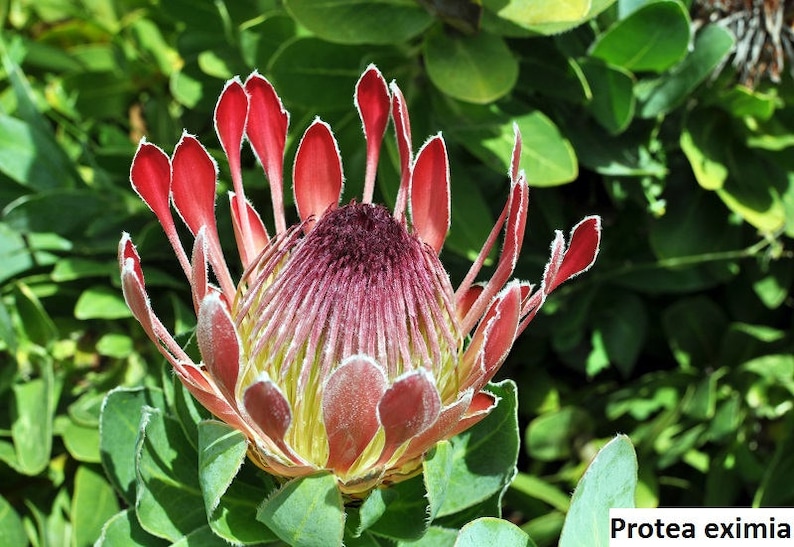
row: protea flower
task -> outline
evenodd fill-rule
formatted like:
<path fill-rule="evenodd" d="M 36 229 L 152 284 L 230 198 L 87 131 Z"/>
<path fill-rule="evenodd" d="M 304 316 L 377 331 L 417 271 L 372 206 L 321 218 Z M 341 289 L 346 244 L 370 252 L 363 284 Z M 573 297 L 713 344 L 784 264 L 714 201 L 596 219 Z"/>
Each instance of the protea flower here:
<path fill-rule="evenodd" d="M 539 310 L 548 294 L 564 281 L 593 265 L 600 241 L 600 219 L 588 216 L 573 229 L 568 247 L 559 231 L 551 246 L 551 258 L 539 287 L 510 278 L 523 243 L 529 190 L 519 166 L 520 136 L 516 130 L 508 202 L 465 280 L 455 291 L 438 257 L 450 222 L 450 182 L 446 146 L 440 134 L 429 139 L 413 157 L 407 108 L 401 90 L 370 65 L 358 81 L 354 95 L 366 139 L 366 173 L 362 201 L 339 205 L 344 176 L 336 141 L 328 125 L 318 119 L 306 130 L 298 147 L 293 168 L 293 187 L 300 223 L 287 227 L 282 194 L 283 160 L 289 117 L 271 84 L 255 71 L 243 84 L 237 77 L 226 84 L 215 109 L 215 127 L 229 164 L 234 190 L 229 200 L 242 276 L 234 281 L 218 236 L 214 212 L 217 165 L 196 138 L 184 133 L 170 158 L 158 147 L 142 140 L 132 162 L 131 185 L 157 216 L 190 283 L 197 316 L 196 338 L 203 362 L 195 364 L 154 314 L 147 295 L 139 256 L 127 233 L 121 237 L 119 255 L 123 291 L 130 309 L 188 390 L 214 415 L 244 433 L 250 441 L 249 458 L 268 472 L 287 479 L 325 470 L 333 472 L 343 493 L 359 497 L 378 485 L 399 481 L 418 473 L 424 454 L 440 440 L 452 437 L 483 419 L 498 402 L 485 386 L 498 370 L 515 340 Z M 271 236 L 253 206 L 244 197 L 239 154 L 244 138 L 250 143 L 269 181 L 276 231 Z M 379 151 L 390 116 L 394 124 L 401 164 L 401 181 L 394 211 L 372 203 Z M 474 282 L 504 226 L 504 243 L 495 271 L 487 282 Z M 195 238 L 189 258 L 177 234 L 172 206 Z"/>

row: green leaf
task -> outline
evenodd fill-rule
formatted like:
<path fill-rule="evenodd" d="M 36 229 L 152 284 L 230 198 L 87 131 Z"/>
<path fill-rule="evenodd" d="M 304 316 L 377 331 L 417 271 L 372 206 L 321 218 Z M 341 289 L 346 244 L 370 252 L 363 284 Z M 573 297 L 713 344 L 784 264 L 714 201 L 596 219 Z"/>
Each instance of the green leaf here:
<path fill-rule="evenodd" d="M 284 12 L 276 12 L 265 18 L 261 23 L 242 28 L 240 34 L 240 45 L 242 60 L 249 66 L 268 67 L 272 57 L 280 46 L 295 36 L 295 21 Z"/>
<path fill-rule="evenodd" d="M 15 306 L 25 334 L 30 342 L 42 347 L 46 347 L 55 342 L 58 336 L 57 327 L 37 297 L 27 285 L 18 281 L 14 286 L 13 294 Z"/>
<path fill-rule="evenodd" d="M 522 525 L 522 529 L 526 531 L 537 544 L 542 545 L 556 545 L 558 541 L 564 522 L 565 515 L 557 511 L 553 511 L 532 519 Z"/>
<path fill-rule="evenodd" d="M 324 473 L 291 480 L 270 496 L 260 507 L 256 518 L 267 525 L 278 537 L 293 547 L 323 547 L 341 544 L 344 531 L 345 514 L 341 496 L 334 475 Z"/>
<path fill-rule="evenodd" d="M 727 206 L 760 231 L 771 234 L 783 228 L 786 223 L 786 209 L 781 196 L 781 189 L 788 187 L 787 175 L 782 165 L 773 157 L 768 158 L 761 152 L 756 152 L 735 143 L 728 150 L 728 166 L 730 174 L 723 187 L 717 190 L 717 194 Z M 759 179 L 764 180 L 765 184 L 757 184 Z"/>
<path fill-rule="evenodd" d="M 76 424 L 87 426 L 98 427 L 101 408 L 105 393 L 91 390 L 86 392 L 68 407 L 68 415 Z"/>
<path fill-rule="evenodd" d="M 685 414 L 701 421 L 712 420 L 716 411 L 717 395 L 717 384 L 721 377 L 724 376 L 725 369 L 721 369 L 701 380 L 694 386 L 690 387 L 689 393 L 692 395 L 684 404 L 682 409 Z"/>
<path fill-rule="evenodd" d="M 643 300 L 631 292 L 621 292 L 616 296 L 611 305 L 603 310 L 603 319 L 600 323 L 599 330 L 610 362 L 619 369 L 624 376 L 630 375 L 645 344 L 648 330 L 648 314 Z"/>
<path fill-rule="evenodd" d="M 550 23 L 571 22 L 581 21 L 588 13 L 591 7 L 591 0 L 569 0 L 565 1 L 553 0 L 511 1 L 483 0 L 484 7 L 494 10 L 499 17 L 528 27 Z"/>
<path fill-rule="evenodd" d="M 478 502 L 465 508 L 459 512 L 449 515 L 439 517 L 434 520 L 434 524 L 447 528 L 459 529 L 468 523 L 478 518 L 485 517 L 500 517 L 502 512 L 502 499 L 504 494 L 507 488 L 496 492 L 487 499 Z"/>
<path fill-rule="evenodd" d="M 97 219 L 113 210 L 102 193 L 92 190 L 67 190 L 55 189 L 24 196 L 9 204 L 4 210 L 5 220 L 11 227 L 21 232 L 39 232 L 44 233 L 53 232 L 60 235 L 85 237 L 87 227 Z"/>
<path fill-rule="evenodd" d="M 601 330 L 597 328 L 592 333 L 590 339 L 590 350 L 585 362 L 585 368 L 588 378 L 592 378 L 608 367 L 610 363 L 603 334 Z"/>
<path fill-rule="evenodd" d="M 507 36 L 530 36 L 538 33 L 546 35 L 558 34 L 574 28 L 586 21 L 596 16 L 616 1 L 614 0 L 567 0 L 563 2 L 556 0 L 534 0 L 530 2 L 523 0 L 482 0 L 485 8 L 482 24 L 484 30 Z"/>
<path fill-rule="evenodd" d="M 790 506 L 794 501 L 794 494 L 789 486 L 788 480 L 794 473 L 794 434 L 792 434 L 794 422 L 790 413 L 783 425 L 782 431 L 786 432 L 783 439 L 777 440 L 775 453 L 765 471 L 763 479 L 756 492 L 753 501 L 752 507 L 773 507 Z"/>
<path fill-rule="evenodd" d="M 142 50 L 146 52 L 155 61 L 160 72 L 164 75 L 168 76 L 178 67 L 181 61 L 179 54 L 169 43 L 164 37 L 160 27 L 153 21 L 140 17 L 135 19 L 130 23 L 130 28 Z"/>
<path fill-rule="evenodd" d="M 69 419 L 62 433 L 64 444 L 70 455 L 78 461 L 86 463 L 101 463 L 99 431 L 96 426 L 83 426 Z"/>
<path fill-rule="evenodd" d="M 332 42 L 347 44 L 396 44 L 405 42 L 424 32 L 433 22 L 433 17 L 417 3 L 405 0 L 380 0 L 376 2 L 362 2 L 358 0 L 286 0 L 285 6 L 294 19 L 320 38 Z"/>
<path fill-rule="evenodd" d="M 458 140 L 472 153 L 497 172 L 506 174 L 509 169 L 514 141 L 513 123 L 517 124 L 522 135 L 521 166 L 525 171 L 529 186 L 543 187 L 554 186 L 574 181 L 579 173 L 576 156 L 570 142 L 562 136 L 556 125 L 540 111 L 532 111 L 513 118 L 508 115 L 493 108 L 473 107 L 464 111 L 467 117 L 458 120 L 457 124 L 449 126 L 448 133 Z"/>
<path fill-rule="evenodd" d="M 193 447 L 188 441 L 176 420 L 163 414 L 161 410 L 146 406 L 143 409 L 135 450 L 137 483 L 135 507 L 141 526 L 152 534 L 174 541 L 207 524 L 197 471 L 197 455 Z"/>
<path fill-rule="evenodd" d="M 346 527 L 352 537 L 359 537 L 384 515 L 388 503 L 398 496 L 390 488 L 386 488 L 381 491 L 373 491 L 363 502 L 359 508 L 354 508 L 348 513 L 348 517 L 346 523 Z"/>
<path fill-rule="evenodd" d="M 667 166 L 659 160 L 651 150 L 653 143 L 647 129 L 637 124 L 632 124 L 621 134 L 612 136 L 599 124 L 590 117 L 572 114 L 562 121 L 564 133 L 572 140 L 579 163 L 603 175 L 623 177 L 628 176 L 651 177 L 659 179 L 667 177 L 668 173 Z"/>
<path fill-rule="evenodd" d="M 73 172 L 64 153 L 48 132 L 41 128 L 0 112 L 0 172 L 17 182 L 34 190 L 44 190 L 70 187 L 74 182 L 70 177 Z"/>
<path fill-rule="evenodd" d="M 236 49 L 230 46 L 222 47 L 215 50 L 209 50 L 201 52 L 197 59 L 199 68 L 206 74 L 217 79 L 226 80 L 233 78 L 236 74 L 244 72 L 244 70 L 238 70 L 234 63 L 235 59 Z"/>
<path fill-rule="evenodd" d="M 11 410 L 12 414 L 11 435 L 15 449 L 16 461 L 13 465 L 17 471 L 26 475 L 37 475 L 46 469 L 49 463 L 51 454 L 53 430 L 54 383 L 52 366 L 49 362 L 41 369 L 42 377 L 14 384 L 12 390 Z"/>
<path fill-rule="evenodd" d="M 256 520 L 257 508 L 261 502 L 264 491 L 253 484 L 239 484 L 241 480 L 233 481 L 244 461 L 248 445 L 244 434 L 224 423 L 213 420 L 205 420 L 198 423 L 199 478 L 207 516 L 210 526 L 215 533 L 231 542 L 238 542 L 244 544 L 256 544 L 277 539 L 275 535 L 263 524 Z"/>
<path fill-rule="evenodd" d="M 779 260 L 768 265 L 765 272 L 752 285 L 753 291 L 764 306 L 771 310 L 777 309 L 785 302 L 789 295 L 794 279 L 794 265 L 791 261 Z"/>
<path fill-rule="evenodd" d="M 105 523 L 100 536 L 94 545 L 97 547 L 115 547 L 119 546 L 128 547 L 165 547 L 171 544 L 163 539 L 148 534 L 141 526 L 137 518 L 133 509 L 128 509 L 116 514 Z"/>
<path fill-rule="evenodd" d="M 39 265 L 38 260 L 34 261 L 34 253 L 28 248 L 28 243 L 17 230 L 13 229 L 4 223 L 0 223 L 0 260 L 4 267 L 0 271 L 0 283 L 4 283 L 21 273 L 31 268 L 35 265 Z"/>
<path fill-rule="evenodd" d="M 509 93 L 517 82 L 519 69 L 518 62 L 506 44 L 500 37 L 485 33 L 469 36 L 446 33 L 441 27 L 427 34 L 424 45 L 424 58 L 428 76 L 435 86 L 447 95 L 460 100 L 477 104 L 485 104 L 493 102 Z"/>
<path fill-rule="evenodd" d="M 75 305 L 74 314 L 76 318 L 81 320 L 96 319 L 118 319 L 132 316 L 120 290 L 104 286 L 96 286 L 89 288 L 82 292 Z"/>
<path fill-rule="evenodd" d="M 609 543 L 609 508 L 633 508 L 637 479 L 637 461 L 635 452 L 631 442 L 626 435 L 618 435 L 598 452 L 577 486 L 572 499 L 571 506 L 565 521 L 559 543 L 559 547 L 606 547 Z"/>
<path fill-rule="evenodd" d="M 721 339 L 728 325 L 723 310 L 711 300 L 704 296 L 678 300 L 662 312 L 662 321 L 666 335 L 674 355 L 681 366 L 685 369 L 692 368 L 703 369 L 717 364 Z"/>
<path fill-rule="evenodd" d="M 205 525 L 194 530 L 187 534 L 178 541 L 174 542 L 171 547 L 219 547 L 219 539 L 209 525 Z M 222 545 L 226 545 L 225 541 Z"/>
<path fill-rule="evenodd" d="M 73 545 L 91 545 L 99 537 L 105 522 L 120 510 L 114 490 L 101 475 L 92 468 L 87 466 L 80 466 L 75 475 L 74 495 L 72 501 L 71 516 Z"/>
<path fill-rule="evenodd" d="M 544 461 L 553 461 L 567 458 L 571 455 L 574 439 L 585 433 L 589 433 L 593 427 L 591 418 L 585 411 L 577 407 L 565 407 L 555 411 L 542 414 L 530 422 L 526 432 L 525 442 L 528 453 L 532 458 Z"/>
<path fill-rule="evenodd" d="M 632 71 L 650 71 L 663 72 L 685 57 L 690 39 L 690 21 L 687 10 L 678 0 L 659 0 L 642 7 L 616 23 L 601 36 L 592 47 L 591 55 L 613 65 L 619 66 Z"/>
<path fill-rule="evenodd" d="M 636 92 L 640 104 L 638 115 L 644 118 L 653 118 L 659 115 L 668 113 L 692 96 L 695 89 L 713 73 L 715 69 L 730 52 L 733 48 L 734 38 L 730 31 L 718 25 L 708 25 L 696 35 L 693 50 L 677 65 L 668 73 L 654 79 L 642 81 L 637 85 Z"/>
<path fill-rule="evenodd" d="M 581 68 L 587 80 L 592 93 L 592 99 L 588 105 L 588 108 L 598 122 L 611 134 L 618 134 L 625 130 L 633 118 L 635 107 L 635 101 L 633 93 L 634 83 L 634 76 L 628 71 L 619 67 L 606 65 L 589 59 L 581 64 Z"/>
<path fill-rule="evenodd" d="M 199 109 L 203 110 L 210 105 L 212 101 L 211 97 L 215 97 L 212 85 L 218 81 L 218 80 L 202 72 L 197 61 L 185 64 L 180 70 L 172 72 L 169 82 L 170 92 L 177 101 L 188 108 Z"/>
<path fill-rule="evenodd" d="M 709 193 L 697 191 L 693 194 L 687 192 L 670 201 L 664 216 L 652 222 L 648 240 L 653 251 L 657 258 L 666 261 L 671 267 L 671 271 L 680 271 L 684 268 L 674 269 L 676 259 L 683 259 L 682 265 L 697 263 L 697 256 L 722 251 L 730 251 L 741 246 L 741 229 L 725 214 L 724 207 Z M 690 236 L 697 233 L 697 237 Z"/>
<path fill-rule="evenodd" d="M 729 175 L 727 164 L 726 149 L 730 144 L 730 127 L 724 116 L 709 109 L 699 109 L 691 113 L 681 134 L 679 142 L 681 149 L 687 157 L 698 184 L 706 190 L 716 190 L 723 187 Z"/>
<path fill-rule="evenodd" d="M 454 547 L 479 547 L 485 545 L 495 545 L 507 547 L 535 547 L 535 544 L 526 533 L 514 524 L 506 520 L 490 517 L 483 517 L 466 524 L 460 531 Z"/>
<path fill-rule="evenodd" d="M 446 495 L 447 486 L 454 466 L 454 454 L 453 449 L 449 441 L 442 441 L 436 445 L 431 453 L 423 462 L 423 476 L 429 504 L 429 521 L 433 520 L 443 505 Z"/>
<path fill-rule="evenodd" d="M 457 530 L 453 529 L 436 526 L 431 526 L 421 539 L 414 541 L 401 541 L 396 544 L 402 547 L 453 547 L 457 537 Z"/>
<path fill-rule="evenodd" d="M 570 504 L 570 499 L 568 494 L 542 479 L 533 475 L 522 473 L 518 473 L 511 484 L 511 489 L 516 490 L 526 495 L 542 501 L 559 510 L 564 512 L 568 511 Z"/>
<path fill-rule="evenodd" d="M 106 474 L 115 488 L 130 506 L 135 503 L 135 448 L 143 406 L 163 407 L 164 403 L 162 391 L 145 388 L 128 388 L 118 387 L 109 392 L 103 402 L 100 417 L 100 454 Z"/>
<path fill-rule="evenodd" d="M 219 34 L 219 30 L 223 29 L 223 22 L 219 12 L 218 5 L 213 3 L 196 3 L 190 0 L 172 0 L 159 6 L 163 14 L 188 27 L 211 33 Z"/>
<path fill-rule="evenodd" d="M 429 511 L 427 496 L 422 477 L 418 476 L 411 479 L 403 481 L 391 486 L 387 489 L 376 489 L 370 495 L 367 501 L 369 504 L 371 498 L 383 507 L 383 515 L 367 529 L 374 534 L 398 540 L 415 540 L 421 538 L 427 530 L 429 523 L 428 515 Z M 366 509 L 362 506 L 362 513 Z"/>
<path fill-rule="evenodd" d="M 578 104 L 584 103 L 592 99 L 592 91 L 580 65 L 574 58 L 564 55 L 553 39 L 549 38 L 537 38 L 532 41 L 532 47 L 521 52 L 520 63 L 521 67 L 518 86 L 521 90 L 535 91 L 555 100 L 563 100 Z"/>
<path fill-rule="evenodd" d="M 95 346 L 97 353 L 101 355 L 118 359 L 123 359 L 131 355 L 134 350 L 134 343 L 132 338 L 127 335 L 115 333 L 107 333 L 100 337 Z"/>
<path fill-rule="evenodd" d="M 5 304 L 4 304 L 0 298 L 0 346 L 11 355 L 16 354 L 18 347 L 18 339 L 13 325 L 11 316 Z"/>
<path fill-rule="evenodd" d="M 52 271 L 51 276 L 54 282 L 64 282 L 93 277 L 104 277 L 118 274 L 118 264 L 114 262 L 90 260 L 76 257 L 64 257 L 58 261 Z"/>
<path fill-rule="evenodd" d="M 181 539 L 173 543 L 170 547 L 218 547 L 218 538 L 209 526 L 202 526 L 201 528 L 197 528 Z"/>
<path fill-rule="evenodd" d="M 380 51 L 372 47 L 331 44 L 317 38 L 310 37 L 291 40 L 282 46 L 272 58 L 268 71 L 279 94 L 285 102 L 311 108 L 313 112 L 332 110 L 347 110 L 351 108 L 354 87 L 361 74 L 362 60 L 370 59 Z"/>
<path fill-rule="evenodd" d="M 779 150 L 790 145 L 794 137 L 790 134 L 779 135 L 780 126 L 774 123 L 773 116 L 781 105 L 778 93 L 773 89 L 766 91 L 755 90 L 741 85 L 737 85 L 732 88 L 723 91 L 719 97 L 719 106 L 727 111 L 735 118 L 754 118 L 753 122 L 773 122 L 771 123 L 761 123 L 753 128 L 753 137 L 748 138 L 748 145 L 774 150 Z M 782 122 L 786 125 L 785 117 Z"/>
<path fill-rule="evenodd" d="M 257 468 L 258 476 L 240 477 L 234 480 L 221 498 L 218 506 L 209 521 L 210 527 L 216 535 L 229 541 L 249 545 L 255 545 L 276 540 L 277 536 L 262 523 L 256 519 L 258 508 L 262 502 L 263 496 L 274 490 L 274 486 L 270 484 L 265 484 L 260 480 L 263 473 Z"/>
<path fill-rule="evenodd" d="M 519 441 L 516 407 L 516 386 L 512 381 L 506 380 L 497 384 L 489 384 L 486 389 L 500 399 L 497 407 L 484 419 L 475 426 L 451 439 L 453 465 L 443 503 L 437 513 L 438 517 L 454 514 L 487 500 L 493 496 L 500 495 L 513 478 L 518 455 Z"/>
<path fill-rule="evenodd" d="M 21 519 L 14 509 L 1 494 L 0 497 L 0 544 L 3 545 L 24 547 L 28 545 L 28 539 Z"/>

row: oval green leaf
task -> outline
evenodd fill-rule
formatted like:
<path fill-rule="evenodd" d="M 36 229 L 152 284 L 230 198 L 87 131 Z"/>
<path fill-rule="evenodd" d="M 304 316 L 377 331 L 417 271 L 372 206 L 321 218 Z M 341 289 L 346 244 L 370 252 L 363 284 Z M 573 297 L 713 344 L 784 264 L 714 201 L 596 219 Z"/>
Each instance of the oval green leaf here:
<path fill-rule="evenodd" d="M 583 20 L 591 8 L 592 0 L 534 0 L 530 1 L 524 0 L 512 0 L 508 2 L 501 0 L 483 0 L 483 6 L 495 12 L 501 18 L 518 24 L 522 26 L 527 27 L 551 23 L 576 22 Z"/>
<path fill-rule="evenodd" d="M 651 80 L 645 80 L 638 85 L 636 93 L 640 104 L 639 115 L 644 118 L 654 118 L 660 114 L 664 114 L 673 110 L 690 97 L 693 91 L 712 74 L 715 69 L 732 49 L 734 44 L 734 39 L 730 31 L 718 25 L 709 25 L 702 29 L 696 36 L 693 50 L 687 55 L 685 59 L 669 72 Z"/>
<path fill-rule="evenodd" d="M 572 499 L 571 506 L 565 521 L 559 543 L 559 547 L 579 547 L 599 545 L 604 546 L 609 545 L 609 508 L 633 508 L 635 504 L 634 500 L 637 483 L 637 461 L 635 452 L 629 437 L 620 434 L 602 448 L 595 457 L 577 486 Z"/>
<path fill-rule="evenodd" d="M 112 517 L 105 523 L 100 536 L 94 544 L 97 547 L 113 547 L 121 545 L 128 547 L 165 547 L 171 544 L 163 539 L 149 535 L 140 525 L 136 517 L 134 509 L 128 509 L 118 513 Z"/>
<path fill-rule="evenodd" d="M 727 179 L 729 173 L 726 164 L 725 152 L 730 142 L 730 131 L 729 122 L 722 116 L 711 110 L 697 109 L 689 116 L 680 136 L 679 143 L 681 149 L 687 158 L 698 183 L 705 190 L 716 190 L 722 187 Z"/>
<path fill-rule="evenodd" d="M 224 423 L 213 420 L 209 420 L 198 423 L 199 477 L 208 518 L 212 515 L 217 507 L 221 497 L 226 491 L 243 463 L 247 447 L 245 436 L 239 431 Z"/>
<path fill-rule="evenodd" d="M 532 420 L 526 431 L 525 442 L 528 453 L 534 459 L 545 461 L 561 460 L 570 457 L 575 438 L 579 437 L 584 433 L 588 433 L 593 429 L 592 421 L 588 413 L 578 407 L 565 407 L 556 411 L 543 414 Z"/>
<path fill-rule="evenodd" d="M 543 187 L 561 185 L 575 180 L 578 175 L 578 165 L 576 155 L 570 142 L 564 138 L 555 123 L 539 111 L 532 111 L 513 119 L 500 112 L 477 113 L 451 129 L 450 133 L 466 147 L 470 152 L 499 173 L 507 174 L 514 142 L 513 122 L 517 124 L 522 135 L 521 163 L 520 167 L 525 170 L 527 182 L 530 186 Z"/>
<path fill-rule="evenodd" d="M 592 56 L 632 71 L 648 71 L 661 72 L 669 68 L 682 59 L 686 54 L 690 39 L 690 21 L 687 10 L 678 0 L 661 0 L 645 5 L 614 25 L 598 39 L 591 51 Z"/>
<path fill-rule="evenodd" d="M 20 197 L 9 204 L 3 211 L 5 223 L 20 232 L 39 232 L 43 233 L 54 232 L 61 235 L 70 235 L 84 239 L 88 227 L 101 216 L 115 213 L 114 207 L 101 193 L 94 190 L 64 190 L 58 189 L 45 191 Z"/>
<path fill-rule="evenodd" d="M 567 0 L 563 1 L 549 0 L 512 0 L 508 2 L 501 0 L 483 0 L 484 10 L 482 20 L 482 27 L 485 31 L 505 36 L 521 37 L 539 34 L 548 35 L 558 34 L 576 27 L 596 16 L 616 1 L 614 0 Z"/>
<path fill-rule="evenodd" d="M 36 475 L 46 469 L 49 463 L 52 448 L 54 383 L 52 365 L 48 362 L 42 369 L 42 376 L 12 385 L 12 414 L 11 435 L 16 453 L 17 471 L 30 476 Z"/>
<path fill-rule="evenodd" d="M 489 384 L 486 389 L 499 398 L 498 406 L 484 419 L 473 427 L 450 440 L 452 447 L 452 467 L 449 471 L 449 478 L 443 502 L 437 512 L 438 517 L 454 514 L 500 494 L 513 478 L 518 455 L 519 441 L 516 407 L 516 386 L 512 381 L 506 380 L 497 384 Z M 448 462 L 449 455 L 443 459 Z"/>
<path fill-rule="evenodd" d="M 118 290 L 103 286 L 97 286 L 86 289 L 80 296 L 75 306 L 74 313 L 76 318 L 81 320 L 92 319 L 115 319 L 129 317 L 132 315 L 122 296 Z"/>
<path fill-rule="evenodd" d="M 502 519 L 491 517 L 482 517 L 471 522 L 462 527 L 455 542 L 454 547 L 478 547 L 486 545 L 497 545 L 501 547 L 532 547 L 536 545 L 525 532 L 510 522 Z"/>
<path fill-rule="evenodd" d="M 272 58 L 268 71 L 278 92 L 285 102 L 302 106 L 317 111 L 348 109 L 352 108 L 354 87 L 361 73 L 363 59 L 371 59 L 375 51 L 372 47 L 332 44 L 311 36 L 311 38 L 299 38 L 286 43 Z"/>
<path fill-rule="evenodd" d="M 18 281 L 13 288 L 14 303 L 22 327 L 29 341 L 42 347 L 46 347 L 57 340 L 58 334 L 57 327 L 38 298 L 30 287 L 24 283 Z"/>
<path fill-rule="evenodd" d="M 436 87 L 446 94 L 460 100 L 477 104 L 484 104 L 492 102 L 506 95 L 516 85 L 520 65 L 506 44 L 500 37 L 485 33 L 467 36 L 445 32 L 443 28 L 438 28 L 427 35 L 424 45 L 424 55 L 428 76 Z"/>
<path fill-rule="evenodd" d="M 128 388 L 118 387 L 108 393 L 103 402 L 100 414 L 100 454 L 107 477 L 129 505 L 133 505 L 135 498 L 135 446 L 142 409 L 145 405 L 160 406 L 164 404 L 162 392 L 144 388 Z"/>
<path fill-rule="evenodd" d="M 207 524 L 197 471 L 197 455 L 178 422 L 172 418 L 164 415 L 161 410 L 144 406 L 135 449 L 137 486 L 135 508 L 142 527 L 152 534 L 175 541 Z"/>
<path fill-rule="evenodd" d="M 43 190 L 68 187 L 73 183 L 71 176 L 73 172 L 67 156 L 51 135 L 37 124 L 32 124 L 4 114 L 0 114 L 0 172 L 21 184 L 35 190 Z"/>
<path fill-rule="evenodd" d="M 332 42 L 344 44 L 395 44 L 404 42 L 420 34 L 433 23 L 433 17 L 417 3 L 407 0 L 380 0 L 376 2 L 363 2 L 359 0 L 288 0 L 283 3 L 294 19 L 320 38 Z"/>
<path fill-rule="evenodd" d="M 341 496 L 334 475 L 323 473 L 293 480 L 287 483 L 264 502 L 259 509 L 256 518 L 267 526 L 281 539 L 293 547 L 322 547 L 341 544 L 344 532 L 345 514 Z"/>
<path fill-rule="evenodd" d="M 91 545 L 100 536 L 104 523 L 119 511 L 116 495 L 111 485 L 106 481 L 102 475 L 89 466 L 80 466 L 75 475 L 74 495 L 72 501 L 71 512 L 73 545 Z"/>
<path fill-rule="evenodd" d="M 0 496 L 0 544 L 5 545 L 27 545 L 28 541 L 22 521 L 14 509 L 4 497 Z"/>
<path fill-rule="evenodd" d="M 66 448 L 70 455 L 78 461 L 88 463 L 100 463 L 101 461 L 99 445 L 100 446 L 99 432 L 97 426 L 87 426 L 76 423 L 72 420 L 69 420 L 63 430 L 62 437 Z"/>

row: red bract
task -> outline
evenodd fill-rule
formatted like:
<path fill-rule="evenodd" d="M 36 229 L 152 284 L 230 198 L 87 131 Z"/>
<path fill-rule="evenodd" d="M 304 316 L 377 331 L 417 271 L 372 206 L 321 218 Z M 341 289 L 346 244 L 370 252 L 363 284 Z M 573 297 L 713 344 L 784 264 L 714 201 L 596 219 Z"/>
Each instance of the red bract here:
<path fill-rule="evenodd" d="M 189 391 L 212 413 L 248 436 L 251 458 L 265 470 L 283 477 L 299 477 L 325 469 L 335 474 L 342 492 L 359 497 L 378 485 L 408 478 L 420 470 L 423 456 L 438 441 L 452 437 L 483 419 L 498 402 L 486 388 L 518 337 L 558 285 L 592 266 L 600 243 L 599 217 L 586 217 L 572 231 L 568 245 L 559 231 L 551 246 L 551 258 L 538 287 L 511 278 L 521 249 L 528 207 L 528 187 L 519 166 L 521 143 L 517 129 L 510 171 L 510 198 L 463 283 L 455 290 L 438 257 L 450 223 L 450 173 L 446 148 L 442 135 L 433 136 L 413 156 L 408 113 L 404 97 L 394 82 L 389 87 L 378 70 L 370 65 L 357 83 L 355 100 L 366 138 L 366 171 L 362 203 L 339 204 L 343 183 L 342 161 L 330 126 L 316 119 L 300 140 L 293 167 L 293 188 L 300 222 L 288 228 L 283 203 L 283 161 L 289 116 L 270 83 L 256 72 L 245 81 L 231 80 L 221 94 L 215 112 L 216 132 L 228 159 L 234 190 L 230 195 L 231 217 L 243 275 L 235 281 L 223 253 L 214 216 L 217 166 L 198 139 L 185 133 L 170 158 L 155 145 L 142 141 L 133 160 L 130 177 L 133 187 L 157 216 L 190 283 L 197 317 L 196 338 L 203 362 L 195 364 L 154 314 L 147 295 L 139 257 L 127 233 L 118 246 L 122 285 L 130 309 Z M 271 238 L 256 210 L 244 196 L 239 151 L 247 138 L 269 180 L 276 228 Z M 401 180 L 394 212 L 372 202 L 379 152 L 390 115 L 394 122 L 401 167 Z M 475 284 L 482 265 L 503 232 L 502 251 L 491 279 Z M 177 234 L 172 209 L 181 217 L 194 239 L 189 258 Z"/>

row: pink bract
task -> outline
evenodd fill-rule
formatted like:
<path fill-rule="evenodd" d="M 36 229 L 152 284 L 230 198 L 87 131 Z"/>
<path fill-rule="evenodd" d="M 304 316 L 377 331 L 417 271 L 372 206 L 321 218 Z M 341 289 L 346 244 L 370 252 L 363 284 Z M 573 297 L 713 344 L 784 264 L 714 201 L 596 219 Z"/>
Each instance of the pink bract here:
<path fill-rule="evenodd" d="M 133 187 L 158 218 L 192 288 L 197 321 L 196 337 L 203 362 L 194 363 L 156 316 L 148 298 L 138 252 L 126 232 L 120 240 L 119 255 L 123 291 L 128 306 L 189 391 L 208 411 L 248 436 L 250 459 L 269 472 L 288 479 L 326 470 L 334 473 L 342 492 L 359 497 L 380 484 L 396 482 L 419 472 L 424 454 L 438 442 L 458 434 L 483 419 L 498 402 L 486 387 L 505 359 L 514 342 L 537 313 L 549 293 L 566 280 L 588 269 L 595 261 L 600 241 L 600 218 L 587 216 L 572 229 L 568 245 L 559 230 L 551 246 L 551 257 L 539 286 L 511 279 L 522 246 L 528 207 L 528 187 L 519 166 L 521 139 L 516 128 L 508 200 L 491 233 L 462 283 L 455 290 L 438 258 L 450 224 L 450 172 L 445 142 L 440 134 L 428 139 L 414 156 L 406 101 L 395 83 L 388 85 L 376 67 L 369 65 L 356 86 L 354 101 L 363 125 L 366 149 L 366 171 L 362 201 L 339 205 L 344 180 L 341 157 L 331 127 L 317 118 L 304 133 L 294 160 L 292 185 L 300 223 L 288 227 L 284 208 L 282 175 L 289 116 L 271 84 L 255 71 L 243 84 L 237 77 L 226 84 L 215 109 L 215 128 L 229 164 L 234 190 L 229 201 L 240 265 L 228 268 L 214 216 L 218 167 L 199 140 L 185 132 L 171 156 L 143 139 L 133 159 L 130 176 Z M 394 124 L 402 179 L 393 211 L 372 203 L 379 153 L 390 118 Z M 243 191 L 240 153 L 244 141 L 248 140 L 269 181 L 275 224 L 272 236 Z M 491 279 L 475 283 L 487 256 L 503 231 L 502 250 Z M 176 211 L 194 239 L 189 255 L 179 237 L 172 211 Z M 236 280 L 230 272 L 241 266 L 244 273 Z"/>

